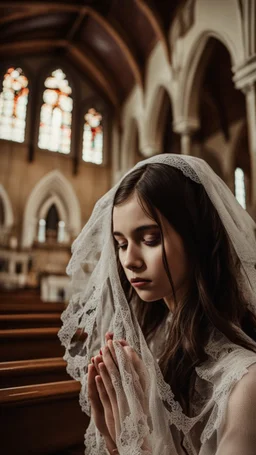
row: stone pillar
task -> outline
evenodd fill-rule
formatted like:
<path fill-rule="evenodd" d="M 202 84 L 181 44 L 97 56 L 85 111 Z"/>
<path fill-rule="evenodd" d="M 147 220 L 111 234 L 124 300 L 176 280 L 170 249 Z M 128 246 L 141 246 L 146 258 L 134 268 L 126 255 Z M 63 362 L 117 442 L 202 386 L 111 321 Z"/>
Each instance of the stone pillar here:
<path fill-rule="evenodd" d="M 256 55 L 252 58 L 251 58 L 238 68 L 235 69 L 234 81 L 237 88 L 242 90 L 245 95 L 246 99 L 247 116 L 248 132 L 248 140 L 251 163 L 251 205 L 256 208 Z"/>
<path fill-rule="evenodd" d="M 244 47 L 244 60 L 240 65 L 233 68 L 234 76 L 233 78 L 236 88 L 242 90 L 246 97 L 248 133 L 248 139 L 251 162 L 251 205 L 254 210 L 256 209 L 256 28 L 255 24 L 256 10 L 256 4 L 255 0 L 241 0 L 240 2 L 242 29 L 243 27 Z"/>
<path fill-rule="evenodd" d="M 186 155 L 192 155 L 192 137 L 199 128 L 199 125 L 197 120 L 187 119 L 182 119 L 173 123 L 173 131 L 176 133 L 180 134 L 181 140 L 181 154 Z"/>

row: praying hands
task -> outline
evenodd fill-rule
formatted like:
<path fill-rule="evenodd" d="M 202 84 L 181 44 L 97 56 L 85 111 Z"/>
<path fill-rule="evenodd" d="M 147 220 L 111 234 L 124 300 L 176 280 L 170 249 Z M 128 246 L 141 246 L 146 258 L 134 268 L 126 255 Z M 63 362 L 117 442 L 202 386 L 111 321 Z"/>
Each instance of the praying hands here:
<path fill-rule="evenodd" d="M 121 350 L 122 363 L 124 362 L 126 370 L 133 379 L 133 387 L 144 413 L 148 416 L 148 406 L 146 388 L 146 369 L 144 364 L 132 347 L 131 348 L 125 340 L 113 341 L 113 334 L 108 333 L 106 336 L 106 344 L 100 351 L 99 355 L 95 356 L 88 368 L 88 393 L 91 404 L 92 416 L 96 426 L 104 438 L 108 451 L 112 454 L 118 454 L 117 443 L 119 437 L 121 433 L 123 419 L 129 414 L 129 396 L 126 396 L 122 383 L 122 380 L 119 369 L 119 363 L 115 349 Z M 148 442 L 146 437 L 141 442 L 141 448 L 148 453 Z M 118 393 L 119 407 L 117 401 L 117 395 Z"/>

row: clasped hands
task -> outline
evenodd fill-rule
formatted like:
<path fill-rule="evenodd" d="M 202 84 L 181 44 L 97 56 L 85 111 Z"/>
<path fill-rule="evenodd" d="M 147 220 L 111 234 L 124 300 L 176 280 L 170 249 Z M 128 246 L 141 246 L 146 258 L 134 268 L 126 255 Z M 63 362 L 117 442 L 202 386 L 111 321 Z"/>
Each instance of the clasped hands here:
<path fill-rule="evenodd" d="M 91 405 L 92 417 L 97 428 L 105 440 L 108 451 L 112 454 L 119 454 L 116 445 L 117 439 L 120 434 L 122 417 L 117 401 L 116 390 L 113 383 L 113 377 L 116 385 L 117 381 L 122 389 L 122 385 L 118 362 L 115 352 L 114 343 L 118 343 L 124 354 L 126 363 L 129 367 L 129 373 L 131 373 L 134 380 L 134 385 L 136 392 L 136 397 L 140 403 L 144 412 L 148 413 L 148 404 L 145 392 L 146 386 L 146 369 L 144 364 L 138 355 L 134 350 L 125 340 L 113 341 L 113 333 L 107 333 L 105 337 L 106 341 L 106 345 L 101 349 L 98 355 L 91 359 L 91 362 L 88 367 L 88 394 Z M 128 400 L 123 392 L 121 405 L 127 410 Z M 147 442 L 143 441 L 142 446 L 147 446 Z"/>

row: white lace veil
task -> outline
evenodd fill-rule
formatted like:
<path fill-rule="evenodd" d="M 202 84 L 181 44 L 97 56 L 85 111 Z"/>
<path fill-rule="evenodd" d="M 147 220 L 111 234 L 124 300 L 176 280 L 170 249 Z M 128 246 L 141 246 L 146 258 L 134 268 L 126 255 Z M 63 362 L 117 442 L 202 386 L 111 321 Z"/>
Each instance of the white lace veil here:
<path fill-rule="evenodd" d="M 227 349 L 232 352 L 228 340 L 224 343 L 216 338 L 207 346 L 209 358 L 206 364 L 196 369 L 198 379 L 214 386 L 208 396 L 205 388 L 204 404 L 199 406 L 197 415 L 191 418 L 184 414 L 179 403 L 175 400 L 170 387 L 164 380 L 156 360 L 146 342 L 138 323 L 127 301 L 119 279 L 115 250 L 112 234 L 112 212 L 114 196 L 119 183 L 97 202 L 90 219 L 72 246 L 72 257 L 66 271 L 71 278 L 72 295 L 71 300 L 62 317 L 63 325 L 59 333 L 60 340 L 66 349 L 65 358 L 69 374 L 81 383 L 80 403 L 84 412 L 90 415 L 90 407 L 87 395 L 87 367 L 92 356 L 98 354 L 100 347 L 105 344 L 105 333 L 112 330 L 115 339 L 125 338 L 141 357 L 146 367 L 144 393 L 149 403 L 147 411 L 139 404 L 137 397 L 141 391 L 136 374 L 124 359 L 122 349 L 116 344 L 115 348 L 120 368 L 122 388 L 118 379 L 114 381 L 122 422 L 117 447 L 121 455 L 174 454 L 179 453 L 175 441 L 175 434 L 180 431 L 184 436 L 184 445 L 188 453 L 195 454 L 191 438 L 192 430 L 205 418 L 205 423 L 201 433 L 201 444 L 206 443 L 220 424 L 223 415 L 228 394 L 232 386 L 245 372 L 255 354 L 249 352 L 234 374 L 233 365 L 226 371 L 218 351 Z M 244 279 L 241 285 L 249 307 L 256 313 L 255 291 L 256 287 L 256 271 L 255 224 L 247 212 L 241 207 L 225 184 L 203 160 L 194 157 L 168 154 L 163 154 L 152 157 L 137 164 L 136 168 L 148 163 L 162 163 L 180 169 L 184 175 L 199 184 L 203 185 L 210 199 L 217 210 L 231 242 L 242 265 Z M 91 420 L 85 436 L 86 454 L 99 455 L 109 453 L 105 450 L 104 441 Z M 89 337 L 73 338 L 78 329 L 87 333 Z M 146 438 L 149 449 L 141 449 L 141 441 Z M 234 362 L 237 354 L 234 349 L 234 355 L 230 354 L 230 362 Z M 220 360 L 216 371 L 216 359 Z M 125 404 L 123 399 L 124 393 L 126 397 Z"/>

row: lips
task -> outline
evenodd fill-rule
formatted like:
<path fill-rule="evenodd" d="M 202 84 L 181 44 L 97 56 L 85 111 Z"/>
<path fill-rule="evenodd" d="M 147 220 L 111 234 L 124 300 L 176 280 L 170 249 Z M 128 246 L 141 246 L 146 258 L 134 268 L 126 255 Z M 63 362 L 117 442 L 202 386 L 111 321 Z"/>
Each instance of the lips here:
<path fill-rule="evenodd" d="M 151 282 L 151 280 L 145 279 L 138 277 L 137 278 L 133 278 L 130 280 L 131 284 L 138 283 L 144 283 Z"/>

